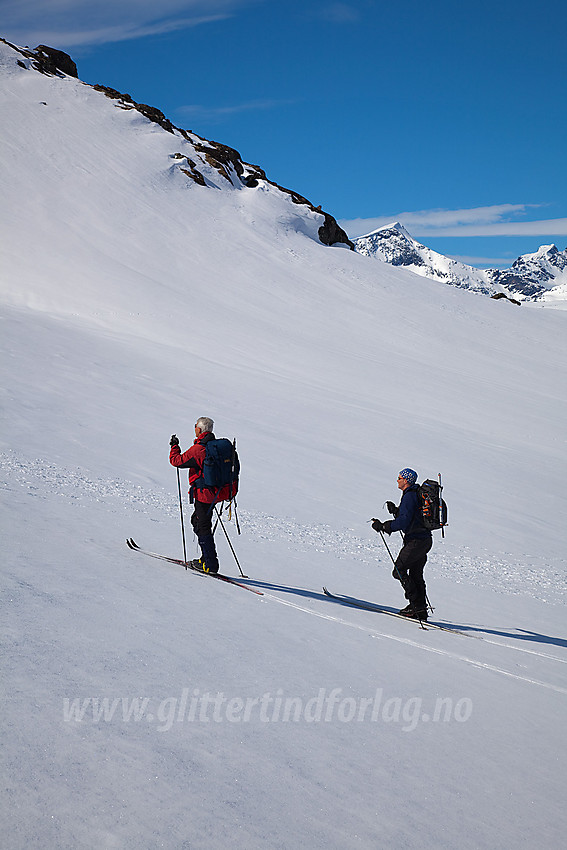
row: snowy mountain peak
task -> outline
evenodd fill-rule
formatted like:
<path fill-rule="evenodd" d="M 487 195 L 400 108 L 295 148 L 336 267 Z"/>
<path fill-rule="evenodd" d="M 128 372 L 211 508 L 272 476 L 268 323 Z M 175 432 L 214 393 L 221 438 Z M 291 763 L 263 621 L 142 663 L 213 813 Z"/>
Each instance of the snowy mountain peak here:
<path fill-rule="evenodd" d="M 400 222 L 395 222 L 355 240 L 356 251 L 395 266 L 402 266 L 422 276 L 453 285 L 474 290 L 486 294 L 491 294 L 483 272 L 439 254 L 416 241 Z"/>
<path fill-rule="evenodd" d="M 525 257 L 532 256 L 530 257 L 539 258 L 549 256 L 557 256 L 559 253 L 557 247 L 553 244 L 549 245 L 541 245 L 538 251 L 531 255 L 522 255 Z"/>
<path fill-rule="evenodd" d="M 354 240 L 357 252 L 395 266 L 403 266 L 421 276 L 486 295 L 529 301 L 548 302 L 556 306 L 565 300 L 567 285 L 567 250 L 561 251 L 554 245 L 541 246 L 536 253 L 520 256 L 509 269 L 478 269 L 438 253 L 426 247 L 413 238 L 400 222 L 394 222 Z"/>
<path fill-rule="evenodd" d="M 486 274 L 489 281 L 502 287 L 509 293 L 527 300 L 548 301 L 557 303 L 564 300 L 567 287 L 567 249 L 561 252 L 554 244 L 540 247 L 537 252 L 520 256 L 509 269 L 502 270 L 492 269 L 487 270 Z"/>
<path fill-rule="evenodd" d="M 364 236 L 360 237 L 360 239 L 366 239 L 377 234 L 380 234 L 384 231 L 396 231 L 402 236 L 409 241 L 413 241 L 411 236 L 409 233 L 399 221 L 394 221 L 377 229 Z"/>

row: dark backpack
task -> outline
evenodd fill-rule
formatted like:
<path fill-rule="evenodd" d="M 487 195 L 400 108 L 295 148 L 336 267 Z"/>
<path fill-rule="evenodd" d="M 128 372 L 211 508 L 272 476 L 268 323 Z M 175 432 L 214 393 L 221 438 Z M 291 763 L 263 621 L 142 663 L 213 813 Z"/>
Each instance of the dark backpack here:
<path fill-rule="evenodd" d="M 237 494 L 238 486 L 238 481 L 240 466 L 238 455 L 236 449 L 236 439 L 232 442 L 225 438 L 207 440 L 205 444 L 206 453 L 200 478 L 193 483 L 193 487 L 200 489 L 204 488 L 219 489 L 226 485 L 231 485 L 231 497 Z"/>
<path fill-rule="evenodd" d="M 418 485 L 418 492 L 421 509 L 421 517 L 423 524 L 427 529 L 432 530 L 443 529 L 447 522 L 447 507 L 445 502 L 442 497 L 442 487 L 441 483 L 427 478 L 421 485 Z"/>

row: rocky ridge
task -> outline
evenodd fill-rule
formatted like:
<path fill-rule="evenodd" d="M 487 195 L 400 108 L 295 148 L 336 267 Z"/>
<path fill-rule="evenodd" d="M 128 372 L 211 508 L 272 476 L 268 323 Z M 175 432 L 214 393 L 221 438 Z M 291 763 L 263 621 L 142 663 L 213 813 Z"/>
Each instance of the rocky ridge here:
<path fill-rule="evenodd" d="M 116 102 L 117 107 L 124 109 L 134 109 L 172 134 L 178 133 L 194 147 L 195 158 L 180 153 L 175 155 L 176 164 L 184 174 L 198 184 L 205 187 L 211 185 L 207 180 L 205 164 L 213 168 L 226 180 L 237 188 L 253 188 L 263 182 L 290 196 L 293 203 L 307 206 L 309 210 L 322 216 L 324 221 L 318 229 L 318 238 L 323 245 L 344 244 L 354 251 L 354 244 L 332 216 L 295 191 L 283 187 L 267 178 L 265 171 L 259 166 L 244 162 L 238 151 L 226 145 L 205 139 L 192 132 L 175 126 L 158 108 L 134 101 L 129 94 L 122 93 L 108 86 L 98 84 L 90 86 Z M 32 50 L 14 45 L 4 39 L 0 40 L 22 56 L 18 63 L 21 67 L 33 69 L 43 74 L 57 76 L 69 76 L 79 79 L 76 65 L 70 56 L 62 51 L 43 45 Z"/>

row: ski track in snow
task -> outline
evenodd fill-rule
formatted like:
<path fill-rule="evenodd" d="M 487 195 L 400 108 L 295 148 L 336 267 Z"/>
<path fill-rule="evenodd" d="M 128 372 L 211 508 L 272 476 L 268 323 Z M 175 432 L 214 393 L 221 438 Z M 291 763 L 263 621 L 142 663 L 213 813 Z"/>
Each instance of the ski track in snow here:
<path fill-rule="evenodd" d="M 0 468 L 3 473 L 2 490 L 9 493 L 13 483 L 28 490 L 31 496 L 41 499 L 51 498 L 54 494 L 80 507 L 86 507 L 93 502 L 102 502 L 111 507 L 129 505 L 132 510 L 150 515 L 154 522 L 177 515 L 179 510 L 177 495 L 162 488 L 153 490 L 118 478 L 89 478 L 79 469 L 71 470 L 45 460 L 23 458 L 11 451 L 0 454 Z M 467 582 L 502 593 L 527 596 L 544 602 L 567 604 L 567 576 L 562 562 L 550 560 L 532 567 L 524 561 L 507 560 L 500 555 L 474 555 L 468 547 L 446 551 L 439 545 L 434 548 L 428 564 L 429 574 L 433 577 L 449 578 L 453 582 Z M 323 524 L 308 525 L 299 523 L 292 518 L 238 509 L 243 530 L 252 540 L 288 542 L 289 548 L 299 552 L 314 550 L 323 553 L 329 552 L 341 559 L 367 564 L 387 562 L 388 556 L 378 551 L 374 539 L 362 540 L 350 529 L 335 529 Z"/>
<path fill-rule="evenodd" d="M 263 599 L 272 599 L 282 604 L 326 620 L 333 621 L 363 631 L 376 638 L 391 640 L 429 652 L 458 660 L 481 669 L 485 669 L 524 682 L 552 690 L 558 693 L 567 694 L 567 689 L 557 685 L 517 674 L 496 666 L 477 660 L 465 655 L 436 647 L 407 638 L 394 635 L 369 627 L 367 625 L 351 622 L 342 618 L 316 611 L 265 592 Z M 485 642 L 538 655 L 552 661 L 565 662 L 562 659 L 542 653 L 537 653 L 518 647 L 514 647 L 509 644 L 504 644 L 482 638 Z"/>
<path fill-rule="evenodd" d="M 175 496 L 162 489 L 153 491 L 122 479 L 89 478 L 79 470 L 66 469 L 41 459 L 25 460 L 11 452 L 0 454 L 0 468 L 4 475 L 2 490 L 8 494 L 14 485 L 27 489 L 32 498 L 51 499 L 54 494 L 84 508 L 94 501 L 103 502 L 110 507 L 129 504 L 133 510 L 142 512 L 157 520 L 177 514 L 178 504 Z M 377 561 L 375 547 L 357 537 L 350 530 L 336 531 L 325 525 L 302 525 L 289 518 L 277 518 L 267 514 L 241 512 L 242 523 L 253 538 L 264 541 L 289 539 L 290 548 L 306 552 L 313 548 L 320 552 L 331 551 L 336 555 L 365 563 Z M 548 600 L 550 585 L 560 579 L 553 570 L 529 570 L 522 564 L 466 555 L 451 558 L 452 576 L 457 566 L 462 580 L 470 579 L 477 585 L 491 586 L 487 580 L 495 573 L 501 576 L 504 570 L 509 579 L 515 579 L 515 586 L 508 584 L 507 591 Z M 566 695 L 567 688 L 516 673 L 464 654 L 397 635 L 310 608 L 265 592 L 260 601 L 270 600 L 318 618 L 363 631 L 374 638 L 394 641 L 421 650 L 457 660 L 475 667 Z M 548 660 L 564 663 L 565 659 L 481 637 L 483 642 L 542 657 Z M 438 573 L 444 574 L 442 558 L 440 567 L 436 558 L 435 567 Z M 558 592 L 554 601 L 565 601 Z M 500 582 L 496 589 L 503 591 Z M 157 511 L 160 517 L 152 517 Z"/>

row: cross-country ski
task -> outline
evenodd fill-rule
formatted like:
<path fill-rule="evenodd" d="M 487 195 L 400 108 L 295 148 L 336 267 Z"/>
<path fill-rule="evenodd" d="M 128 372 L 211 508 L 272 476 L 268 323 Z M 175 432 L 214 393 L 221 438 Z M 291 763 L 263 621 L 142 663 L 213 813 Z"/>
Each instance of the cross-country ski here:
<path fill-rule="evenodd" d="M 379 605 L 347 596 L 332 593 L 324 586 L 323 591 L 326 596 L 339 602 L 347 606 L 358 608 L 364 610 L 385 614 L 389 616 L 408 621 L 412 621 L 418 625 L 424 630 L 432 628 L 467 636 L 471 636 L 466 633 L 452 627 L 437 623 L 428 620 L 422 621 L 418 619 L 409 618 L 402 614 Z"/>
<path fill-rule="evenodd" d="M 167 556 L 143 549 L 137 545 L 131 537 L 126 540 L 127 545 L 130 549 L 139 553 L 174 564 L 178 565 L 201 575 L 210 575 L 210 577 L 232 584 L 259 595 L 263 595 L 262 591 L 244 584 L 233 577 L 218 573 L 207 573 L 193 566 L 190 561 L 187 562 L 182 559 Z"/>

